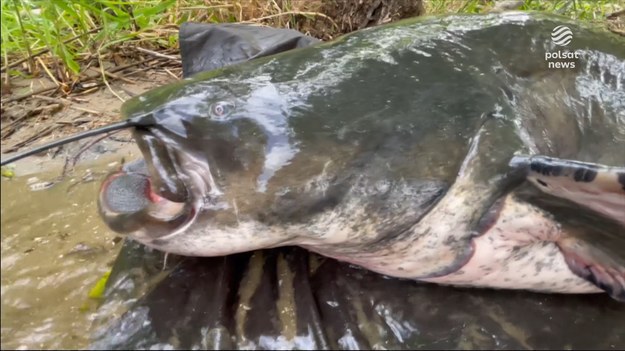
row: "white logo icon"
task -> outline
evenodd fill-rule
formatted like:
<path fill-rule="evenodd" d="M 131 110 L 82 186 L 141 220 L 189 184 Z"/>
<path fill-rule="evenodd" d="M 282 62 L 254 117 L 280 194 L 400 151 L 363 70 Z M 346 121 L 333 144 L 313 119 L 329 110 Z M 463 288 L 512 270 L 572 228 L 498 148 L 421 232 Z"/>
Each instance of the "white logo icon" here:
<path fill-rule="evenodd" d="M 563 25 L 562 25 L 555 27 L 552 32 L 551 36 L 553 43 L 560 46 L 564 46 L 568 45 L 571 41 L 573 36 L 571 30 L 567 27 Z"/>

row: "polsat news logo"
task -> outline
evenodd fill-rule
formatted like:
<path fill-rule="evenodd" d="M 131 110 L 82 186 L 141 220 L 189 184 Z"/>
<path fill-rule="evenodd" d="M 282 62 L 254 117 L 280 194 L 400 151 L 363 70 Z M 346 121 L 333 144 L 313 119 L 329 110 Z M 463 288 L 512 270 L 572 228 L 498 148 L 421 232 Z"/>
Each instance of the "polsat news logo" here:
<path fill-rule="evenodd" d="M 578 52 L 572 52 L 567 50 L 563 51 L 559 50 L 554 52 L 545 52 L 545 59 L 548 63 L 548 68 L 575 68 L 576 62 L 574 59 L 578 59 L 580 57 Z M 555 45 L 564 47 L 571 43 L 573 38 L 573 34 L 570 28 L 563 25 L 559 25 L 554 28 L 551 33 L 551 40 Z"/>
<path fill-rule="evenodd" d="M 573 38 L 573 34 L 571 30 L 567 27 L 563 25 L 561 25 L 554 28 L 551 34 L 551 38 L 554 44 L 561 46 L 565 46 L 569 44 Z"/>

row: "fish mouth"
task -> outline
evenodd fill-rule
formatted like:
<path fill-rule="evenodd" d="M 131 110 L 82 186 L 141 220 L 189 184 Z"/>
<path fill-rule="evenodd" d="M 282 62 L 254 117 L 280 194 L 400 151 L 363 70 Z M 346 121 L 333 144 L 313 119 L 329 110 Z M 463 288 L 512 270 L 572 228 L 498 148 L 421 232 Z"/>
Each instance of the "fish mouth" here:
<path fill-rule="evenodd" d="M 108 175 L 101 185 L 98 200 L 99 214 L 108 227 L 119 234 L 129 235 L 139 239 L 158 239 L 162 240 L 182 232 L 194 222 L 203 205 L 216 191 L 206 162 L 202 162 L 180 148 L 176 143 L 156 131 L 137 130 L 132 132 L 144 158 L 125 165 L 120 169 Z"/>

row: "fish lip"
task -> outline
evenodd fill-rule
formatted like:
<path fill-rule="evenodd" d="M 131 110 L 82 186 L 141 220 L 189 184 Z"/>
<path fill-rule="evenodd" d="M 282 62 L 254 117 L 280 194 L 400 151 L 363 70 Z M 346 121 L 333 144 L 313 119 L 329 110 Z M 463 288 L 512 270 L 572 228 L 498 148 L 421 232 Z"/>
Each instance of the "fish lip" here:
<path fill-rule="evenodd" d="M 120 234 L 131 236 L 140 241 L 166 240 L 182 233 L 193 224 L 204 205 L 215 196 L 214 188 L 203 174 L 210 174 L 207 164 L 178 144 L 155 130 L 136 131 L 135 137 L 143 155 L 143 160 L 128 163 L 109 175 L 101 185 L 98 205 L 101 216 L 110 228 Z M 122 202 L 136 200 L 144 204 L 135 208 L 113 205 L 120 197 Z M 138 183 L 145 192 L 127 187 L 125 181 Z M 108 188 L 117 177 L 125 177 L 114 189 Z M 162 188 L 175 190 L 181 192 L 162 192 Z M 164 178 L 173 174 L 174 181 Z M 166 187 L 170 185 L 175 185 L 174 189 Z M 123 190 L 121 195 L 114 191 Z"/>
<path fill-rule="evenodd" d="M 203 159 L 193 152 L 184 148 L 175 140 L 170 138 L 159 130 L 153 130 L 153 134 L 163 145 L 166 150 L 170 160 L 174 167 L 178 178 L 184 187 L 186 195 L 185 201 L 195 204 L 197 209 L 201 208 L 203 204 L 209 202 L 222 195 L 218 188 L 211 171 L 208 161 Z M 159 174 L 151 174 L 150 177 L 159 177 Z"/>
<path fill-rule="evenodd" d="M 174 140 L 157 128 L 138 129 L 133 133 L 142 154 L 148 165 L 145 170 L 145 174 L 149 177 L 152 185 L 152 192 L 170 201 L 179 202 L 198 203 L 200 199 L 206 198 L 209 194 L 210 188 L 201 178 L 196 176 L 198 165 L 202 164 L 194 160 L 192 156 Z"/>
<path fill-rule="evenodd" d="M 169 159 L 175 170 L 178 178 L 184 186 L 186 195 L 185 202 L 192 210 L 193 215 L 186 224 L 168 234 L 156 237 L 149 236 L 148 239 L 153 240 L 165 241 L 173 237 L 184 234 L 185 230 L 193 224 L 200 213 L 206 208 L 219 208 L 218 199 L 223 195 L 212 174 L 209 162 L 192 150 L 184 147 L 183 144 L 172 138 L 165 132 L 157 128 L 152 128 L 148 133 L 155 137 L 155 140 L 164 147 L 167 151 L 166 155 Z M 153 167 L 148 177 L 153 180 L 160 176 L 159 172 L 154 172 Z M 166 194 L 161 194 L 153 188 L 153 190 L 157 195 L 165 197 Z"/>
<path fill-rule="evenodd" d="M 184 204 L 189 207 L 190 215 L 188 219 L 182 224 L 173 230 L 161 235 L 152 235 L 146 230 L 132 234 L 138 239 L 142 241 L 153 242 L 165 242 L 173 238 L 184 234 L 189 227 L 191 227 L 207 203 L 213 202 L 216 195 L 214 191 L 215 187 L 211 187 L 209 182 L 205 181 L 203 174 L 210 174 L 207 167 L 201 167 L 201 163 L 194 157 L 185 151 L 167 145 L 171 152 L 177 155 L 175 163 L 180 175 L 184 175 L 181 179 L 186 189 L 187 196 Z"/>
<path fill-rule="evenodd" d="M 171 201 L 180 202 L 186 202 L 188 197 L 187 186 L 182 178 L 180 178 L 181 173 L 170 147 L 166 143 L 162 142 L 149 131 L 144 131 L 137 129 L 135 138 L 144 158 L 148 164 L 147 171 L 152 184 L 152 188 L 153 192 Z"/>

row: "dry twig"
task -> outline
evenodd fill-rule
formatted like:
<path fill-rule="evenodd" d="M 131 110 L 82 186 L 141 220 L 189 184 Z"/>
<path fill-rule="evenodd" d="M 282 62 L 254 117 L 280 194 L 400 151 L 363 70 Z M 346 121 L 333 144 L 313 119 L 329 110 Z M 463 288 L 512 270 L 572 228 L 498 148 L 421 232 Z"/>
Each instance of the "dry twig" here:
<path fill-rule="evenodd" d="M 51 87 L 45 88 L 35 91 L 18 96 L 8 98 L 2 100 L 2 103 L 7 103 L 15 101 L 19 101 L 30 97 L 34 95 L 39 95 L 59 88 L 55 86 L 56 87 Z M 143 60 L 132 63 L 122 66 L 117 67 L 108 71 L 109 73 L 113 73 L 118 72 L 131 67 L 136 66 L 153 61 L 157 60 L 157 58 L 150 58 Z M 99 77 L 88 77 L 87 79 L 79 81 L 81 83 L 85 83 L 91 80 L 97 79 Z M 94 88 L 105 84 L 94 83 Z M 127 76 L 143 70 L 139 70 L 131 73 L 125 75 Z"/>
<path fill-rule="evenodd" d="M 60 98 L 54 98 L 45 96 L 37 95 L 33 95 L 33 98 L 35 98 L 49 102 L 61 104 L 67 107 L 75 110 L 92 114 L 100 116 L 102 115 L 102 113 L 97 111 L 91 110 L 73 105 L 72 101 L 66 99 Z"/>
<path fill-rule="evenodd" d="M 140 47 L 136 47 L 135 49 L 139 51 L 156 57 L 163 58 L 175 61 L 179 63 L 181 62 L 180 59 L 180 58 L 174 56 L 162 54 L 157 52 Z"/>

